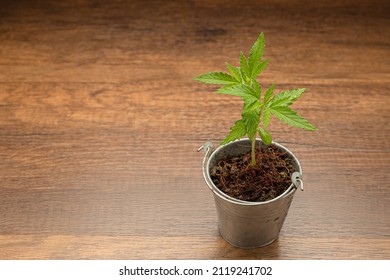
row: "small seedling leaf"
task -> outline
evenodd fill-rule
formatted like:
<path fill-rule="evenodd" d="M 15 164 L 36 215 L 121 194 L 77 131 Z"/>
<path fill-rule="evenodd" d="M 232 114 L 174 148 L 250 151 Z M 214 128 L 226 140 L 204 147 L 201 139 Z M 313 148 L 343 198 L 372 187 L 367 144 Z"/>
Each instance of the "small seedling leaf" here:
<path fill-rule="evenodd" d="M 271 107 L 270 109 L 272 114 L 279 119 L 288 124 L 296 127 L 314 131 L 316 128 L 305 119 L 297 114 L 295 111 L 290 108 L 286 106 L 281 106 L 283 107 Z"/>
<path fill-rule="evenodd" d="M 220 143 L 222 144 L 226 144 L 235 140 L 237 140 L 245 136 L 246 134 L 246 130 L 245 123 L 242 121 L 244 120 L 239 120 L 235 122 L 235 125 L 230 128 L 230 132 L 228 136 Z"/>
<path fill-rule="evenodd" d="M 269 132 L 264 129 L 260 127 L 259 129 L 259 133 L 261 138 L 264 143 L 264 144 L 269 145 L 272 143 L 272 138 Z"/>
<path fill-rule="evenodd" d="M 195 77 L 194 79 L 201 82 L 208 84 L 213 84 L 230 85 L 235 84 L 239 82 L 236 78 L 226 73 L 222 72 L 211 72 Z"/>

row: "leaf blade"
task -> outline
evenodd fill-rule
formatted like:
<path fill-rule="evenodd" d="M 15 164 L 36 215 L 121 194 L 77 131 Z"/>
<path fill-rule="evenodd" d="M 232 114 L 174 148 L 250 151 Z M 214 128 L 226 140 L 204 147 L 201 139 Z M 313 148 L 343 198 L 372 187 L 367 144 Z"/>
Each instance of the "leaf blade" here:
<path fill-rule="evenodd" d="M 213 84 L 228 85 L 235 84 L 239 82 L 236 78 L 226 73 L 222 72 L 210 72 L 194 77 L 194 80 L 208 84 Z"/>
<path fill-rule="evenodd" d="M 248 137 L 251 140 L 255 138 L 260 121 L 260 107 L 259 109 L 260 103 L 261 102 L 257 101 L 251 104 L 244 104 L 244 107 L 242 115 L 242 119 L 245 124 Z"/>
<path fill-rule="evenodd" d="M 222 144 L 226 144 L 235 140 L 236 140 L 240 139 L 246 135 L 246 130 L 245 123 L 241 119 L 237 121 L 236 120 L 235 125 L 230 128 L 230 132 L 221 143 Z"/>
<path fill-rule="evenodd" d="M 272 138 L 269 132 L 264 129 L 260 127 L 259 129 L 259 133 L 261 138 L 265 145 L 270 145 L 272 142 Z"/>
<path fill-rule="evenodd" d="M 237 81 L 242 82 L 242 77 L 239 71 L 240 70 L 234 67 L 230 64 L 227 62 L 225 63 L 228 69 L 232 75 Z"/>
<path fill-rule="evenodd" d="M 272 96 L 275 86 L 275 84 L 272 84 L 267 90 L 265 95 L 264 98 L 264 104 L 267 104 L 270 99 Z"/>
<path fill-rule="evenodd" d="M 300 89 L 287 90 L 274 95 L 270 101 L 270 107 L 278 107 L 289 106 L 301 96 L 305 90 L 304 88 L 300 88 Z"/>
<path fill-rule="evenodd" d="M 256 69 L 259 64 L 263 54 L 265 44 L 264 41 L 264 35 L 265 34 L 261 33 L 251 48 L 248 60 L 249 71 L 250 77 L 256 77 L 254 69 Z"/>
<path fill-rule="evenodd" d="M 258 99 L 255 91 L 250 87 L 244 84 L 237 84 L 239 85 L 226 86 L 219 89 L 214 93 L 221 94 L 219 93 L 226 94 L 236 96 L 243 98 L 244 102 L 250 102 L 250 103 L 254 102 Z"/>
<path fill-rule="evenodd" d="M 250 74 L 248 62 L 244 54 L 242 53 L 244 52 L 240 52 L 240 68 L 242 73 L 248 78 L 250 77 Z"/>
<path fill-rule="evenodd" d="M 266 59 L 266 60 L 254 66 L 253 70 L 252 68 L 252 74 L 251 72 L 252 77 L 257 77 L 266 67 L 268 65 L 269 59 Z"/>
<path fill-rule="evenodd" d="M 268 126 L 270 122 L 271 113 L 270 109 L 266 107 L 265 109 L 264 107 L 263 118 L 263 122 L 264 128 L 265 130 Z"/>
<path fill-rule="evenodd" d="M 258 83 L 256 79 L 253 79 L 252 82 L 253 90 L 255 94 L 255 95 L 260 101 L 261 95 L 261 87 L 259 83 Z"/>
<path fill-rule="evenodd" d="M 305 119 L 297 114 L 297 112 L 286 106 L 282 106 L 280 107 L 276 107 L 270 108 L 271 113 L 276 117 L 282 121 L 292 126 L 312 131 L 317 130 L 317 128 L 313 126 L 310 122 Z"/>

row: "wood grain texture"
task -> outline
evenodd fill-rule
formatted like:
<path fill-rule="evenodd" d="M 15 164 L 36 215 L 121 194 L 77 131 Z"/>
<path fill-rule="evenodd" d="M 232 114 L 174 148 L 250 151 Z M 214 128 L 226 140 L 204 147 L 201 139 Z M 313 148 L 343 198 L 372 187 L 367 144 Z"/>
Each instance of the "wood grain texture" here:
<path fill-rule="evenodd" d="M 250 1 L 244 6 L 241 1 L 119 1 L 3 1 L 0 10 L 0 259 L 390 259 L 390 124 L 390 17 L 389 1 L 358 1 L 346 0 L 331 4 L 326 1 Z M 275 82 L 277 91 L 299 87 L 307 88 L 305 95 L 294 107 L 319 128 L 319 132 L 308 132 L 286 126 L 275 120 L 270 127 L 273 138 L 293 151 L 302 163 L 306 190 L 296 194 L 279 239 L 267 247 L 251 250 L 238 249 L 229 245 L 219 236 L 214 201 L 203 180 L 201 173 L 202 154 L 195 150 L 207 140 L 220 142 L 240 113 L 241 105 L 237 98 L 210 94 L 214 88 L 194 82 L 191 77 L 210 71 L 224 71 L 224 61 L 237 65 L 239 51 L 247 52 L 260 31 L 264 32 L 266 40 L 265 57 L 272 59 L 260 80 L 264 88 Z"/>

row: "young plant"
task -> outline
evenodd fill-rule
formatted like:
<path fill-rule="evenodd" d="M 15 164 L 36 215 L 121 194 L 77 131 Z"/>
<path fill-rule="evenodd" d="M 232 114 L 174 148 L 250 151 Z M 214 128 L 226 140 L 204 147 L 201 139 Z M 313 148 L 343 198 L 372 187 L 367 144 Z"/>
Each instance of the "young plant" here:
<path fill-rule="evenodd" d="M 268 63 L 269 59 L 262 61 L 262 58 L 265 44 L 263 32 L 261 33 L 251 48 L 248 58 L 241 52 L 240 55 L 240 67 L 235 67 L 226 62 L 226 66 L 230 73 L 220 72 L 212 72 L 203 74 L 194 78 L 196 80 L 208 84 L 212 84 L 223 85 L 214 93 L 221 94 L 226 94 L 241 97 L 243 101 L 243 106 L 241 116 L 230 129 L 230 132 L 220 144 L 226 144 L 230 142 L 241 138 L 247 135 L 252 144 L 251 162 L 253 167 L 256 165 L 255 156 L 255 145 L 257 133 L 266 145 L 272 144 L 272 138 L 270 134 L 267 130 L 272 115 L 276 117 L 289 125 L 309 130 L 316 130 L 316 128 L 293 110 L 289 107 L 301 96 L 305 90 L 304 88 L 289 90 L 274 94 L 275 83 L 266 90 L 263 99 L 261 87 L 257 80 L 260 73 L 264 70 Z"/>

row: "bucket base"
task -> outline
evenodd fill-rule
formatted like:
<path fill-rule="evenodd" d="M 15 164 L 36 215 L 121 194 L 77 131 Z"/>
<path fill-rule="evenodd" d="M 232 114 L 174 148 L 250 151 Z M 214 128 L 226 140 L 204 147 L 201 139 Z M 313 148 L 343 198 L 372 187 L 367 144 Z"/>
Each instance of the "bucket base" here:
<path fill-rule="evenodd" d="M 220 234 L 223 239 L 228 243 L 233 246 L 237 248 L 244 249 L 254 249 L 264 247 L 271 244 L 276 241 L 279 237 L 279 235 L 277 236 L 272 240 L 266 243 L 254 246 L 246 246 L 238 245 L 233 243 L 227 239 L 222 235 L 221 231 L 219 231 Z"/>

